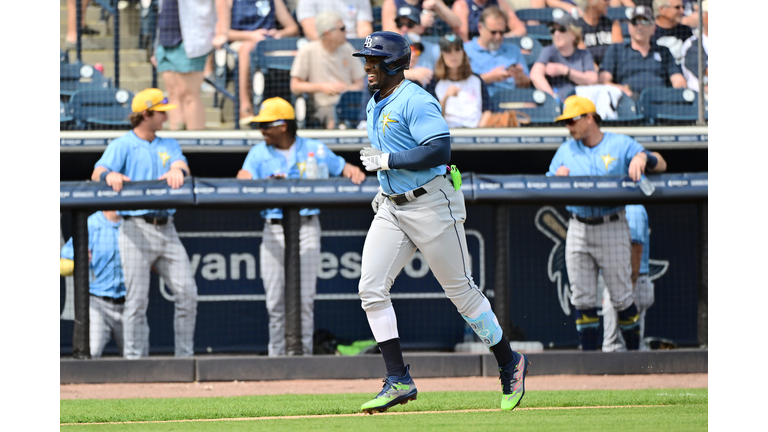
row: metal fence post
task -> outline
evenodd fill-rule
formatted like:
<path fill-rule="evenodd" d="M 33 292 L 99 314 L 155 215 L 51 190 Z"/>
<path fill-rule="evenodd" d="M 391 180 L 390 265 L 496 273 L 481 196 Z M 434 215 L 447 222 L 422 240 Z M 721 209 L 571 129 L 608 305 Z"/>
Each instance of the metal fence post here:
<path fill-rule="evenodd" d="M 239 55 L 235 55 L 234 74 L 233 78 L 234 80 L 234 99 L 233 103 L 234 107 L 234 119 L 235 123 L 234 128 L 239 131 L 240 127 L 240 105 L 239 82 L 239 62 L 243 60 L 239 58 Z"/>
<path fill-rule="evenodd" d="M 699 227 L 699 240 L 697 249 L 699 281 L 698 286 L 698 298 L 697 331 L 699 346 L 705 349 L 708 345 L 708 201 L 704 201 L 697 204 L 698 219 Z"/>
<path fill-rule="evenodd" d="M 704 104 L 705 105 L 704 81 L 703 52 L 703 21 L 702 0 L 698 0 L 699 15 L 698 24 L 698 29 L 699 35 L 697 39 L 698 70 L 697 72 L 699 80 L 699 87 L 698 91 L 699 95 L 698 100 L 698 125 L 706 125 Z"/>
<path fill-rule="evenodd" d="M 285 251 L 284 262 L 285 298 L 285 331 L 286 355 L 303 355 L 302 338 L 301 307 L 301 270 L 299 233 L 300 229 L 300 208 L 292 207 L 283 207 L 283 224 Z"/>
<path fill-rule="evenodd" d="M 76 8 L 76 58 L 78 63 L 82 63 L 81 49 L 82 51 L 82 18 L 84 11 L 83 11 L 81 2 L 76 0 L 75 2 Z"/>
<path fill-rule="evenodd" d="M 120 14 L 117 2 L 114 7 L 113 22 L 114 20 L 114 86 L 119 88 L 120 78 Z"/>
<path fill-rule="evenodd" d="M 494 206 L 494 210 L 495 248 L 496 260 L 495 264 L 494 311 L 497 318 L 502 329 L 506 335 L 511 335 L 509 284 L 509 212 L 510 208 L 509 204 L 503 203 Z"/>
<path fill-rule="evenodd" d="M 73 212 L 72 229 L 74 256 L 74 314 L 73 347 L 73 356 L 78 359 L 90 359 L 89 332 L 89 270 L 87 212 L 82 210 Z"/>

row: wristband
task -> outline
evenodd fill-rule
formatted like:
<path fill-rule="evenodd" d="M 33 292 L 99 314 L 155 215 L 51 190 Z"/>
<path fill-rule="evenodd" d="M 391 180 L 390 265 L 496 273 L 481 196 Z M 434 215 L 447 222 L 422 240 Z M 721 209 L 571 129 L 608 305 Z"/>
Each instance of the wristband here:
<path fill-rule="evenodd" d="M 111 171 L 104 171 L 100 173 L 100 178 L 99 176 L 100 181 L 106 181 L 106 178 L 110 172 Z"/>
<path fill-rule="evenodd" d="M 643 153 L 645 153 L 647 157 L 647 161 L 646 166 L 647 168 L 651 169 L 655 168 L 658 163 L 658 158 L 653 155 L 652 153 L 647 150 L 644 150 Z"/>
<path fill-rule="evenodd" d="M 189 174 L 186 170 L 185 170 L 182 168 L 177 168 L 184 174 L 185 177 L 190 175 Z"/>

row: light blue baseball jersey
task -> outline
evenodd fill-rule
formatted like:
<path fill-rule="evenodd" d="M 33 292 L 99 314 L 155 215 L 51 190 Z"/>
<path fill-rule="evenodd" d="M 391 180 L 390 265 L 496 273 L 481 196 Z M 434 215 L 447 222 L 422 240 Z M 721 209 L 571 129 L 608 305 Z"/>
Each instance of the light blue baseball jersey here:
<path fill-rule="evenodd" d="M 649 245 L 650 235 L 647 212 L 643 205 L 626 205 L 626 215 L 630 230 L 632 243 L 641 244 L 643 248 L 639 273 L 646 274 L 649 272 Z"/>
<path fill-rule="evenodd" d="M 104 167 L 111 171 L 119 172 L 127 176 L 133 181 L 139 181 L 156 180 L 170 170 L 170 166 L 177 161 L 187 162 L 177 141 L 172 138 L 163 138 L 156 136 L 152 142 L 148 142 L 138 137 L 134 132 L 130 131 L 124 135 L 110 142 L 100 159 L 96 162 L 95 167 Z M 176 209 L 159 210 L 138 210 L 118 211 L 118 214 L 134 216 L 146 214 L 174 214 Z"/>
<path fill-rule="evenodd" d="M 308 153 L 313 152 L 319 164 L 325 162 L 329 169 L 329 174 L 333 176 L 340 176 L 346 163 L 343 158 L 334 154 L 325 144 L 318 140 L 297 137 L 295 143 L 290 152 L 287 159 L 272 146 L 268 145 L 263 141 L 251 148 L 244 162 L 242 169 L 249 172 L 254 179 L 265 179 L 277 176 L 284 176 L 288 178 L 301 178 Z M 282 219 L 282 210 L 277 208 L 263 210 L 260 214 L 263 218 L 272 219 Z M 300 209 L 300 215 L 305 216 L 319 214 L 319 209 L 306 209 Z M 317 156 L 320 148 L 325 155 L 324 160 Z"/>
<path fill-rule="evenodd" d="M 90 293 L 97 296 L 118 298 L 125 296 L 126 291 L 124 283 L 118 244 L 119 229 L 121 221 L 114 223 L 108 220 L 101 211 L 91 214 L 87 220 L 88 232 L 88 248 L 91 252 L 92 258 L 89 266 L 90 270 Z M 60 258 L 74 260 L 73 240 L 71 237 L 61 250 Z"/>
<path fill-rule="evenodd" d="M 644 151 L 643 147 L 633 139 L 625 135 L 605 132 L 603 139 L 599 144 L 592 148 L 585 146 L 582 142 L 571 139 L 562 144 L 558 149 L 551 162 L 547 176 L 554 176 L 558 168 L 563 165 L 570 170 L 569 176 L 590 176 L 627 175 L 630 162 L 637 153 Z M 617 212 L 622 207 L 615 207 L 566 206 L 568 211 L 582 217 L 597 217 Z"/>
<path fill-rule="evenodd" d="M 369 139 L 373 147 L 387 153 L 393 153 L 412 149 L 426 144 L 438 138 L 450 138 L 449 128 L 442 115 L 440 106 L 436 99 L 423 89 L 409 80 L 405 80 L 391 95 L 377 102 L 379 91 L 369 100 L 366 110 L 367 114 L 367 130 Z M 385 194 L 400 194 L 422 186 L 437 176 L 446 174 L 446 165 L 439 165 L 430 169 L 418 170 L 395 169 L 377 171 L 377 177 Z"/>

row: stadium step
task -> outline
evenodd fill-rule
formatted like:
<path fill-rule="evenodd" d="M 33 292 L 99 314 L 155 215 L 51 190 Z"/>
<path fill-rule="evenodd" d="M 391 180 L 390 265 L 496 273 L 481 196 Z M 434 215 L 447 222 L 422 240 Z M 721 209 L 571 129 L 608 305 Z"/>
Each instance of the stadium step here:
<path fill-rule="evenodd" d="M 121 59 L 120 66 L 120 75 L 121 81 L 125 78 L 135 77 L 136 78 L 150 78 L 151 81 L 152 68 L 151 64 L 146 62 L 126 62 Z M 104 68 L 104 76 L 109 77 L 114 77 L 115 68 L 114 67 L 114 62 L 107 62 L 101 63 Z"/>
<path fill-rule="evenodd" d="M 120 35 L 124 37 L 138 36 L 140 32 L 141 27 L 140 10 L 130 6 L 120 10 Z M 85 22 L 88 26 L 99 31 L 101 36 L 112 35 L 113 25 L 113 21 L 110 15 L 109 22 L 101 19 L 101 8 L 97 7 L 89 6 L 86 11 Z M 68 12 L 66 7 L 62 7 L 60 15 L 60 35 L 66 34 L 68 21 Z"/>
<path fill-rule="evenodd" d="M 114 62 L 114 52 L 111 48 L 107 50 L 91 50 L 82 52 L 82 60 L 84 63 L 91 64 L 100 63 L 103 65 Z M 144 62 L 148 64 L 147 59 L 147 53 L 145 49 L 120 49 L 120 60 L 121 64 L 124 63 Z M 70 50 L 70 57 L 71 61 L 74 61 L 75 53 Z"/>
<path fill-rule="evenodd" d="M 100 35 L 98 36 L 86 36 L 82 39 L 90 39 L 89 45 L 93 47 L 87 50 L 112 50 L 114 47 L 114 40 L 113 36 L 108 36 Z M 129 37 L 120 37 L 120 49 L 139 49 L 139 43 L 138 36 L 133 36 Z M 64 49 L 65 35 L 61 34 L 60 37 L 60 48 Z"/>

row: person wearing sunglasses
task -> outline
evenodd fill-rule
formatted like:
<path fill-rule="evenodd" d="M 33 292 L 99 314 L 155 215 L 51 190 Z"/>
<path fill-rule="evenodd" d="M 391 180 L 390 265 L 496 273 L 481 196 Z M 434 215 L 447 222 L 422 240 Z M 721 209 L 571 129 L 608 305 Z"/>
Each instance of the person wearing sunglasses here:
<path fill-rule="evenodd" d="M 348 91 L 363 90 L 363 80 L 366 75 L 361 62 L 351 58 L 355 50 L 347 40 L 345 24 L 337 13 L 332 11 L 325 11 L 315 16 L 315 28 L 320 36 L 319 40 L 312 41 L 301 47 L 293 61 L 290 73 L 291 78 L 290 85 L 291 92 L 298 95 L 306 93 L 311 95 L 308 112 L 310 121 L 318 121 L 321 128 L 332 129 L 337 128 L 336 107 L 342 94 Z"/>
<path fill-rule="evenodd" d="M 149 293 L 151 266 L 158 271 L 175 298 L 174 309 L 175 356 L 188 357 L 194 355 L 194 336 L 197 308 L 197 288 L 188 255 L 175 229 L 174 220 L 175 209 L 144 210 L 121 210 L 116 213 L 123 218 L 118 237 L 118 242 L 126 290 L 123 317 L 124 340 L 122 353 L 126 359 L 135 359 L 148 355 L 149 328 L 146 316 Z M 137 93 L 132 100 L 132 113 L 129 117 L 133 130 L 110 142 L 100 159 L 96 162 L 91 181 L 104 181 L 116 192 L 120 192 L 125 182 L 136 181 L 165 180 L 170 188 L 177 189 L 183 186 L 191 172 L 186 160 L 176 139 L 158 137 L 155 133 L 163 129 L 163 124 L 168 118 L 167 112 L 178 107 L 170 103 L 159 89 L 151 88 Z"/>
<path fill-rule="evenodd" d="M 576 21 L 570 14 L 565 14 L 549 24 L 549 29 L 552 36 L 552 44 L 544 48 L 531 69 L 530 78 L 536 88 L 552 95 L 555 99 L 562 100 L 578 85 L 593 85 L 598 83 L 598 75 L 591 52 L 577 47 L 581 42 L 581 30 Z"/>
<path fill-rule="evenodd" d="M 370 0 L 299 0 L 295 4 L 296 17 L 300 24 L 305 37 L 310 40 L 317 40 L 320 36 L 315 27 L 315 20 L 318 14 L 325 11 L 332 11 L 337 13 L 344 23 L 347 38 L 363 38 L 367 35 L 373 32 L 373 20 L 372 9 Z"/>
<path fill-rule="evenodd" d="M 478 74 L 488 87 L 488 92 L 492 96 L 497 90 L 530 87 L 529 71 L 525 59 L 517 45 L 503 42 L 507 27 L 507 15 L 496 7 L 486 7 L 480 17 L 478 26 L 479 35 L 463 45 L 469 59 L 473 72 Z"/>
<path fill-rule="evenodd" d="M 651 43 L 656 45 L 668 47 L 678 65 L 681 61 L 682 55 L 682 47 L 685 41 L 693 35 L 693 33 L 690 27 L 681 23 L 684 16 L 684 8 L 682 0 L 654 0 L 653 5 L 656 15 L 656 29 L 651 39 Z"/>
<path fill-rule="evenodd" d="M 511 37 L 518 37 L 525 36 L 527 32 L 525 25 L 517 16 L 506 0 L 456 0 L 453 4 L 452 9 L 459 18 L 461 23 L 460 28 L 454 28 L 457 34 L 461 35 L 462 39 L 467 42 L 480 35 L 480 27 L 481 17 L 485 10 L 489 8 L 498 8 L 505 17 L 506 25 L 509 31 L 505 31 L 505 35 Z"/>
<path fill-rule="evenodd" d="M 628 96 L 638 101 L 643 89 L 650 87 L 662 87 L 685 88 L 686 82 L 679 65 L 677 65 L 668 48 L 651 43 L 651 38 L 655 30 L 655 26 L 651 9 L 646 6 L 637 6 L 632 10 L 629 28 L 630 42 L 611 45 L 606 54 L 600 67 L 599 78 L 600 83 L 618 87 Z"/>
<path fill-rule="evenodd" d="M 631 235 L 624 206 L 605 205 L 601 206 L 566 206 L 572 217 L 566 234 L 565 257 L 571 292 L 570 300 L 575 309 L 576 328 L 582 350 L 597 350 L 599 337 L 599 318 L 597 313 L 598 273 L 601 272 L 610 295 L 611 304 L 618 314 L 618 321 L 627 350 L 639 350 L 639 311 L 634 298 L 631 270 Z M 640 182 L 645 172 L 662 172 L 667 167 L 653 153 L 649 152 L 633 139 L 625 135 L 600 131 L 601 118 L 596 112 L 595 105 L 588 99 L 577 96 L 570 96 L 565 101 L 562 115 L 553 120 L 565 125 L 572 138 L 560 146 L 550 164 L 547 176 L 628 176 L 632 181 Z"/>
<path fill-rule="evenodd" d="M 440 102 L 443 116 L 450 128 L 465 127 L 473 128 L 478 127 L 487 127 L 491 116 L 492 104 L 485 84 L 479 76 L 473 73 L 461 39 L 457 34 L 449 34 L 440 38 L 441 55 L 437 62 L 435 69 L 435 78 L 426 89 Z"/>
<path fill-rule="evenodd" d="M 319 162 L 327 165 L 329 176 L 344 176 L 359 186 L 366 178 L 361 169 L 344 161 L 320 141 L 296 136 L 297 127 L 294 108 L 284 99 L 277 97 L 264 100 L 258 115 L 249 119 L 251 123 L 257 124 L 265 140 L 252 147 L 235 177 L 242 180 L 280 178 L 296 179 L 304 177 L 305 163 L 311 153 Z M 261 276 L 266 296 L 266 305 L 269 316 L 269 333 L 268 356 L 286 355 L 285 331 L 284 261 L 285 241 L 282 223 L 283 214 L 280 208 L 271 208 L 261 211 L 260 215 L 265 220 L 259 254 Z M 300 270 L 301 290 L 301 336 L 303 354 L 309 355 L 313 353 L 314 305 L 318 269 L 320 262 L 320 234 L 319 209 L 302 208 L 299 227 L 301 266 Z"/>
<path fill-rule="evenodd" d="M 459 18 L 443 0 L 384 0 L 381 5 L 381 10 L 382 30 L 385 31 L 397 32 L 400 27 L 396 21 L 402 8 L 412 8 L 415 12 L 415 23 L 422 26 L 423 30 L 420 34 L 432 29 L 436 17 L 443 21 L 451 28 L 456 29 L 460 26 Z"/>

